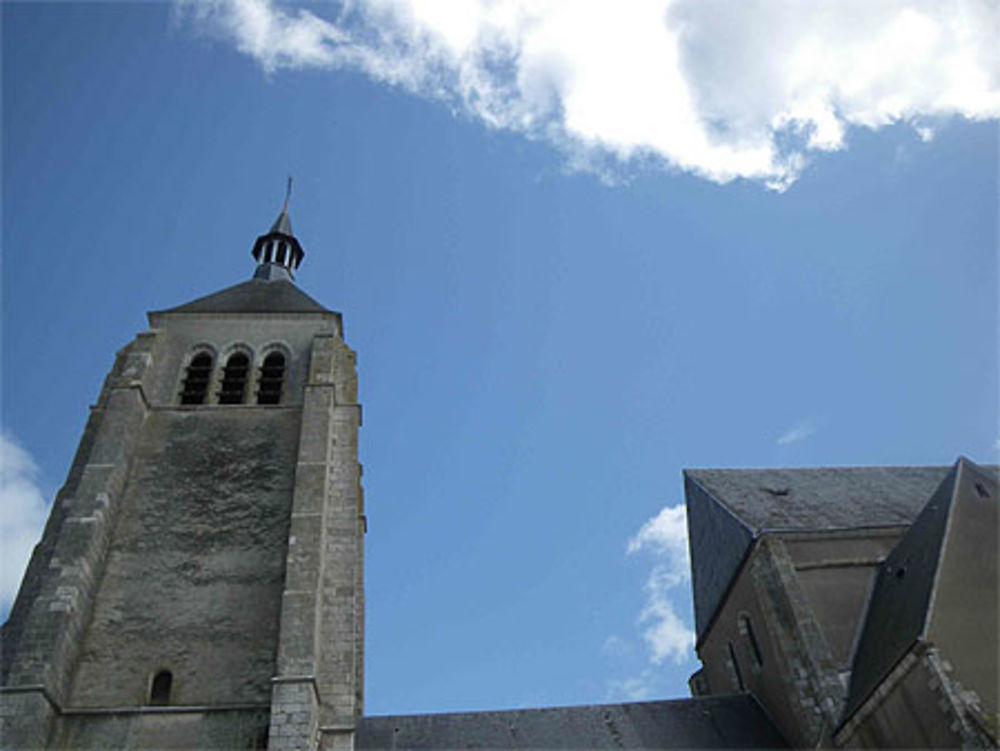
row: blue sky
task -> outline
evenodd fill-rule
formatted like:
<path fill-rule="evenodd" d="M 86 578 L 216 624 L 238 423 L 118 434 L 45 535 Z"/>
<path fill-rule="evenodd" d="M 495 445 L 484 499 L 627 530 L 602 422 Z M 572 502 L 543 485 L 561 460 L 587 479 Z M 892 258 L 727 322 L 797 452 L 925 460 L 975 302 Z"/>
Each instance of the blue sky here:
<path fill-rule="evenodd" d="M 606 17 L 607 5 L 539 4 L 538 18 L 473 11 L 440 13 L 441 4 L 358 2 L 349 13 L 334 5 L 280 6 L 261 0 L 212 3 L 3 3 L 3 280 L 4 610 L 50 499 L 62 482 L 91 405 L 117 350 L 145 327 L 144 312 L 178 304 L 250 277 L 250 246 L 279 210 L 287 174 L 295 175 L 292 220 L 307 255 L 297 280 L 310 295 L 344 314 L 347 341 L 357 350 L 365 415 L 361 447 L 367 503 L 367 712 L 378 713 L 497 708 L 682 696 L 693 669 L 680 473 L 683 467 L 949 464 L 959 455 L 995 463 L 998 444 L 998 137 L 1000 73 L 986 43 L 997 11 L 977 2 L 959 6 L 875 4 L 866 23 L 800 6 L 756 4 L 751 16 L 725 3 L 640 3 Z"/>

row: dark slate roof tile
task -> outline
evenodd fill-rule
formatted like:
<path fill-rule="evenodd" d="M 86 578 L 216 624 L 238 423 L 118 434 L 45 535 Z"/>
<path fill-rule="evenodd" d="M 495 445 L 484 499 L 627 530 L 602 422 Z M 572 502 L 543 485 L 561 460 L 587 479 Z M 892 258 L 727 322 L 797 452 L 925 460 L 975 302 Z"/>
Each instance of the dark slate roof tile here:
<path fill-rule="evenodd" d="M 724 598 L 735 573 L 739 568 L 753 541 L 752 531 L 734 514 L 704 491 L 689 474 L 685 473 L 685 494 L 687 506 L 687 516 L 696 630 L 699 640 L 707 630 L 712 617 Z"/>
<path fill-rule="evenodd" d="M 328 313 L 332 312 L 302 291 L 292 282 L 280 279 L 275 280 L 251 279 L 182 305 L 159 312 L 172 314 L 227 313 Z"/>
<path fill-rule="evenodd" d="M 820 531 L 875 526 L 909 525 L 948 472 L 949 467 L 831 467 L 799 469 L 704 469 L 686 470 L 685 474 L 736 515 L 755 533 L 777 530 L 800 531 Z"/>
<path fill-rule="evenodd" d="M 467 713 L 366 717 L 360 721 L 354 747 L 360 751 L 379 749 L 601 749 L 789 748 L 787 744 L 755 700 L 747 694 L 666 701 Z"/>

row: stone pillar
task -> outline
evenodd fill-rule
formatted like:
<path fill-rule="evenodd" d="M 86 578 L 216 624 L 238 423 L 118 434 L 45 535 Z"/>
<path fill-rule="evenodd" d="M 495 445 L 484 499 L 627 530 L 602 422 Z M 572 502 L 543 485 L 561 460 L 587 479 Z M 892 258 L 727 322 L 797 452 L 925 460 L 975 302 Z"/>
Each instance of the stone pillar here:
<path fill-rule="evenodd" d="M 759 551 L 752 561 L 752 574 L 758 600 L 768 622 L 768 628 L 781 655 L 782 680 L 789 689 L 789 700 L 797 721 L 797 736 L 788 738 L 793 745 L 819 748 L 830 746 L 832 733 L 837 723 L 845 698 L 845 689 L 839 678 L 836 661 L 803 591 L 784 543 L 775 536 L 765 536 L 759 544 Z"/>
<path fill-rule="evenodd" d="M 353 748 L 353 730 L 361 711 L 362 605 L 360 564 L 363 527 L 357 447 L 360 421 L 353 353 L 339 338 L 322 334 L 313 340 L 308 382 L 303 397 L 303 411 L 292 508 L 276 672 L 273 684 L 269 749 Z"/>

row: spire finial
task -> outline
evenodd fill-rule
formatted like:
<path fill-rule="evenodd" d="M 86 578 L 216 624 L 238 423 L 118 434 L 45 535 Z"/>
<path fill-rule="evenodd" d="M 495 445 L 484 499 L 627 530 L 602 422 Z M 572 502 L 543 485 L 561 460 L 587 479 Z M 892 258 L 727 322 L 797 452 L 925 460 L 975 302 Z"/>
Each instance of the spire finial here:
<path fill-rule="evenodd" d="M 293 273 L 301 263 L 304 253 L 298 241 L 294 236 L 289 215 L 289 206 L 292 188 L 292 177 L 288 175 L 284 203 L 281 212 L 267 233 L 258 237 L 251 254 L 259 264 L 253 278 L 260 279 L 285 279 L 291 281 Z"/>

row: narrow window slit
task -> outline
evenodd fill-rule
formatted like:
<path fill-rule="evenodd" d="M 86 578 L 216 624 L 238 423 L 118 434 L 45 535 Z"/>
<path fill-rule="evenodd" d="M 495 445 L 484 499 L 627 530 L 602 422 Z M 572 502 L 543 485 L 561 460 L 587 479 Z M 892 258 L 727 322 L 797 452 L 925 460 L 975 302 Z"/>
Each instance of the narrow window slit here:
<path fill-rule="evenodd" d="M 757 640 L 749 616 L 743 616 L 743 623 L 745 631 L 750 648 L 751 654 L 754 661 L 754 665 L 758 668 L 763 667 L 763 656 L 759 644 Z"/>
<path fill-rule="evenodd" d="M 728 644 L 728 651 L 733 671 L 733 677 L 738 691 L 743 692 L 746 690 L 742 674 L 733 645 L 730 641 Z"/>

